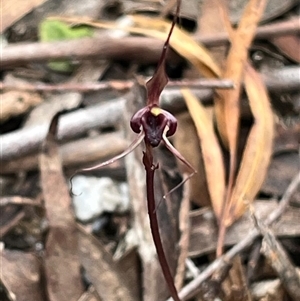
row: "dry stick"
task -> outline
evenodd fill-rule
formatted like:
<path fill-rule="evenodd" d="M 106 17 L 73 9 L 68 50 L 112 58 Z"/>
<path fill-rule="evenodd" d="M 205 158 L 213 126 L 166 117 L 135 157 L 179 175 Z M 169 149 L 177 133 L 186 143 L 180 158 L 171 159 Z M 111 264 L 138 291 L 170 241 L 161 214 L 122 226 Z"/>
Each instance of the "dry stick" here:
<path fill-rule="evenodd" d="M 16 90 L 23 91 L 46 92 L 59 92 L 74 91 L 83 93 L 88 92 L 112 89 L 119 91 L 126 91 L 132 88 L 134 81 L 121 81 L 113 80 L 109 81 L 96 83 L 73 83 L 51 84 L 37 83 L 31 84 L 29 83 L 15 84 L 0 82 L 0 90 Z M 286 66 L 288 67 L 270 69 L 261 73 L 261 75 L 268 89 L 272 92 L 283 91 L 281 92 L 298 90 L 299 86 L 299 80 L 300 66 Z M 192 89 L 217 88 L 224 89 L 233 88 L 233 84 L 231 80 L 223 79 L 187 79 L 179 81 L 170 81 L 165 88 L 169 91 L 184 87 Z M 169 92 L 163 91 L 163 96 Z M 164 102 L 163 98 L 161 102 Z"/>
<path fill-rule="evenodd" d="M 60 152 L 62 163 L 64 167 L 85 166 L 89 163 L 103 161 L 109 157 L 117 155 L 122 152 L 127 148 L 128 142 L 123 138 L 123 134 L 119 132 L 112 132 L 114 133 L 101 134 L 94 137 L 89 137 L 81 139 L 77 139 L 73 141 L 65 143 L 60 146 Z M 7 161 L 2 161 L 1 168 L 1 173 L 4 174 L 18 173 L 20 170 L 24 171 L 35 170 L 38 166 L 38 160 L 36 152 L 26 156 Z M 113 167 L 117 168 L 121 166 L 117 164 Z M 0 207 L 2 204 L 0 198 Z"/>
<path fill-rule="evenodd" d="M 108 102 L 102 103 L 82 109 L 63 115 L 60 120 L 58 136 L 58 140 L 76 138 L 90 130 L 96 128 L 115 126 L 122 118 L 125 102 L 126 104 L 126 96 L 114 99 L 113 99 Z M 6 161 L 23 156 L 38 150 L 47 133 L 48 127 L 48 123 L 44 123 L 39 125 L 17 130 L 0 136 L 1 140 L 1 159 Z M 163 91 L 161 98 L 163 107 L 173 109 L 173 113 L 175 107 L 182 109 L 183 105 L 182 97 L 180 91 Z M 212 90 L 197 90 L 196 94 L 202 101 L 207 102 L 212 97 Z"/>
<path fill-rule="evenodd" d="M 52 84 L 34 83 L 36 84 L 13 84 L 2 82 L 0 82 L 0 90 L 20 90 L 24 91 L 47 92 L 61 92 L 70 91 L 83 92 L 81 93 L 87 92 L 103 90 L 112 89 L 120 91 L 128 90 L 133 87 L 134 83 L 133 81 L 121 81 L 113 80 L 111 81 L 95 83 L 74 83 Z M 195 80 L 191 80 L 171 81 L 166 85 L 170 89 L 174 89 L 183 87 L 190 88 L 212 88 L 227 89 L 234 88 L 234 84 L 231 80 L 223 79 L 199 79 Z"/>
<path fill-rule="evenodd" d="M 226 253 L 222 256 L 218 258 L 214 261 L 198 276 L 192 281 L 188 284 L 179 292 L 179 296 L 182 300 L 186 300 L 194 296 L 198 289 L 201 283 L 208 279 L 214 272 L 220 269 L 229 263 L 235 256 L 246 248 L 252 243 L 254 239 L 258 237 L 261 234 L 257 228 L 253 228 L 244 239 L 233 247 Z M 285 192 L 278 205 L 277 209 L 272 212 L 265 221 L 264 223 L 266 227 L 271 226 L 282 214 L 286 208 L 289 204 L 290 199 L 300 183 L 300 171 L 293 179 Z M 172 301 L 172 298 L 170 298 L 166 301 Z"/>
<path fill-rule="evenodd" d="M 259 229 L 264 237 L 262 244 L 261 252 L 269 262 L 273 269 L 277 274 L 281 282 L 289 296 L 295 301 L 300 301 L 300 275 L 291 261 L 288 255 L 284 249 L 282 245 L 276 238 L 272 231 L 264 227 Z"/>
<path fill-rule="evenodd" d="M 109 102 L 100 104 L 82 109 L 72 113 L 67 114 L 62 117 L 62 124 L 59 129 L 59 139 L 67 138 L 68 139 L 75 138 L 91 129 L 100 127 L 114 126 L 120 120 L 124 106 L 126 101 L 125 97 L 120 97 Z M 1 135 L 1 160 L 9 160 L 26 155 L 37 150 L 45 137 L 48 128 L 48 124 L 41 124 L 41 125 L 24 129 L 17 130 L 7 134 Z M 299 89 L 299 78 L 300 66 L 286 67 L 280 69 L 275 69 L 271 70 L 267 73 L 263 73 L 262 76 L 268 89 L 275 92 L 279 90 L 282 92 L 287 91 L 294 91 Z M 168 109 L 172 112 L 184 109 L 181 93 L 173 89 L 168 88 L 162 92 L 161 97 L 162 107 Z M 207 103 L 211 98 L 213 91 L 208 89 L 204 90 L 194 88 L 193 92 L 203 103 Z"/>
<path fill-rule="evenodd" d="M 0 198 L 0 207 L 1 207 L 13 204 L 14 205 L 21 205 L 38 206 L 38 207 L 42 206 L 42 203 L 41 203 L 36 200 L 25 197 L 15 196 L 4 196 Z"/>
<path fill-rule="evenodd" d="M 294 17 L 287 21 L 272 23 L 274 24 L 265 25 L 258 27 L 255 37 L 255 39 L 268 39 L 272 37 L 290 34 L 299 33 L 300 29 L 300 18 Z M 227 33 L 223 32 L 218 34 L 203 36 L 195 36 L 196 40 L 210 47 L 223 45 L 229 41 L 229 37 Z"/>
<path fill-rule="evenodd" d="M 297 271 L 295 266 L 293 265 L 288 256 L 282 245 L 276 238 L 272 230 L 265 226 L 256 216 L 252 206 L 250 204 L 250 209 L 253 220 L 256 227 L 263 237 L 261 249 L 260 251 L 265 257 L 269 262 L 273 269 L 277 274 L 281 282 L 289 296 L 295 301 L 300 299 L 300 275 Z"/>
<path fill-rule="evenodd" d="M 145 64 L 157 62 L 160 56 L 163 45 L 162 41 L 153 38 L 137 37 L 127 37 L 120 39 L 116 39 L 106 36 L 94 38 L 87 38 L 76 40 L 63 41 L 50 43 L 35 43 L 10 45 L 2 48 L 1 63 L 1 68 L 7 68 L 13 65 L 37 61 L 42 61 L 66 58 L 87 59 L 112 59 L 129 60 L 141 62 Z M 294 18 L 289 20 L 259 27 L 256 34 L 256 38 L 267 38 L 294 33 L 296 34 L 300 32 L 299 18 Z M 226 32 L 218 35 L 195 37 L 196 41 L 204 43 L 207 46 L 215 46 L 229 42 Z"/>
<path fill-rule="evenodd" d="M 66 138 L 73 138 L 85 133 L 91 129 L 106 126 L 114 126 L 117 120 L 122 119 L 122 112 L 125 102 L 125 98 L 119 98 L 110 102 L 96 105 L 70 113 L 61 117 L 58 135 L 59 140 Z M 46 136 L 48 129 L 48 124 L 44 123 L 39 125 L 15 131 L 1 136 L 1 159 L 6 160 L 18 157 L 22 154 L 24 155 L 37 150 Z"/>

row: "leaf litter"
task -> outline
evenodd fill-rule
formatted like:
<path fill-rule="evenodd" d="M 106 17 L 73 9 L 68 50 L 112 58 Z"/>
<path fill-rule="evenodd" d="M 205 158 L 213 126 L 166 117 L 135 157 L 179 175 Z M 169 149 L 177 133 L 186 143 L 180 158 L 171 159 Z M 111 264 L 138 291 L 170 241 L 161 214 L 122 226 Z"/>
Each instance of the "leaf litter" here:
<path fill-rule="evenodd" d="M 224 77 L 235 80 L 235 90 L 217 90 L 214 105 L 216 116 L 211 116 L 211 104 L 209 110 L 203 106 L 201 100 L 196 98 L 192 90 L 182 89 L 182 93 L 198 134 L 190 137 L 198 142 L 202 151 L 193 155 L 202 159 L 205 167 L 204 171 L 213 211 L 204 209 L 193 210 L 188 214 L 188 202 L 182 205 L 179 223 L 178 218 L 182 188 L 172 193 L 157 207 L 164 247 L 168 247 L 168 260 L 174 272 L 177 266 L 176 285 L 179 289 L 184 281 L 183 291 L 179 293 L 181 300 L 189 300 L 186 296 L 193 296 L 196 291 L 185 284 L 191 280 L 189 273 L 190 263 L 186 274 L 184 269 L 185 259 L 193 258 L 197 274 L 202 275 L 196 266 L 198 257 L 216 251 L 218 231 L 216 224 L 223 226 L 228 232 L 223 238 L 219 236 L 218 249 L 219 255 L 223 240 L 227 247 L 237 244 L 247 233 L 247 229 L 255 226 L 245 218 L 249 213 L 247 209 L 254 200 L 258 210 L 265 210 L 260 219 L 268 217 L 268 200 L 264 206 L 255 199 L 267 175 L 267 171 L 272 155 L 274 112 L 269 104 L 273 101 L 273 94 L 269 96 L 257 67 L 249 54 L 261 11 L 256 10 L 263 1 L 249 1 L 237 29 L 233 29 L 226 16 L 226 10 L 222 10 L 231 42 L 229 54 L 221 68 L 220 60 L 214 58 L 212 52 L 195 42 L 191 35 L 177 25 L 169 43 L 173 49 L 190 63 L 189 67 L 196 73 L 208 77 Z M 58 120 L 56 116 L 52 122 L 40 156 L 41 184 L 49 227 L 46 232 L 44 250 L 40 257 L 27 257 L 38 266 L 33 281 L 18 278 L 24 288 L 29 287 L 37 294 L 36 300 L 43 299 L 45 294 L 49 300 L 112 300 L 112 294 L 114 300 L 140 300 L 143 294 L 145 300 L 165 300 L 166 292 L 153 292 L 166 289 L 161 282 L 159 266 L 152 265 L 155 261 L 155 255 L 150 261 L 142 251 L 142 240 L 131 242 L 125 248 L 130 255 L 118 261 L 110 254 L 116 248 L 116 242 L 102 243 L 101 240 L 107 241 L 107 232 L 103 237 L 103 228 L 99 228 L 100 241 L 91 235 L 91 225 L 77 226 L 72 210 L 72 203 L 62 170 L 63 166 L 59 158 L 59 145 L 55 134 Z M 131 25 L 121 28 L 126 31 L 165 40 L 170 23 L 162 19 L 135 15 L 129 15 Z M 10 257 L 17 256 L 9 263 L 12 267 L 11 274 L 4 273 L 1 277 L 1 287 L 10 301 L 29 294 L 17 288 L 8 280 L 24 268 L 28 273 L 28 267 L 22 264 L 26 257 L 20 252 L 13 253 L 5 248 L 1 255 L 6 265 Z M 249 296 L 258 294 L 243 282 L 238 281 L 235 275 L 246 276 L 241 268 L 241 261 L 235 260 L 229 281 L 226 277 L 226 273 L 214 284 L 209 281 L 205 284 L 218 286 L 223 292 L 222 300 L 229 300 L 233 295 L 228 286 L 240 287 L 240 291 Z M 174 187 L 174 175 L 178 173 L 173 163 L 167 164 L 168 158 L 161 153 L 158 157 L 162 171 L 156 181 L 156 199 Z M 298 228 L 291 225 L 298 220 L 298 212 L 291 206 L 282 216 L 282 226 L 272 229 L 276 236 L 286 235 L 292 242 L 295 235 L 299 237 Z M 135 194 L 135 210 L 130 213 L 137 217 L 144 208 L 136 206 L 146 195 L 133 192 L 142 188 L 138 171 L 133 182 L 130 178 L 133 174 L 131 164 L 141 164 L 127 159 L 126 165 L 122 162 L 109 170 L 126 166 L 131 187 L 130 194 Z M 244 84 L 251 114 L 251 120 L 244 144 L 240 147 L 241 128 L 244 116 L 241 107 L 243 95 L 242 90 Z M 96 21 L 92 19 L 60 17 L 63 21 L 89 25 L 93 27 L 110 28 L 114 29 L 120 26 L 113 22 Z M 18 197 L 11 197 L 9 202 L 3 202 L 3 207 L 17 206 L 23 210 L 18 216 L 19 221 L 28 218 L 27 208 L 35 205 L 28 199 L 21 203 Z M 15 225 L 11 223 L 4 238 L 5 243 Z M 40 282 L 40 265 L 42 265 L 46 282 Z M 120 249 L 122 240 L 129 242 L 130 237 L 118 237 Z M 228 162 L 224 145 L 228 147 L 231 157 Z M 178 243 L 182 251 L 171 254 Z M 293 145 L 297 145 L 297 130 L 294 135 Z M 270 211 L 276 210 L 277 204 L 273 201 Z M 72 162 L 67 173 L 72 174 L 72 164 L 78 166 Z M 234 99 L 232 107 L 226 97 Z M 82 278 L 89 288 L 88 292 L 83 285 Z M 109 155 L 99 156 L 104 162 Z M 146 231 L 141 222 L 139 231 Z M 142 265 L 138 264 L 137 257 L 142 258 Z M 138 149 L 132 155 L 138 159 Z M 189 191 L 185 186 L 185 201 Z M 145 224 L 147 226 L 146 216 L 141 215 Z M 279 277 L 284 284 L 285 279 L 280 273 Z M 228 182 L 228 173 L 234 179 Z M 289 148 L 285 146 L 284 151 L 289 154 Z M 20 264 L 13 266 L 13 262 L 18 260 Z M 181 236 L 171 231 L 181 231 Z M 123 233 L 130 232 L 126 226 Z M 164 179 L 165 175 L 170 176 L 169 180 Z M 126 276 L 130 266 L 130 276 Z M 278 296 L 284 295 L 280 289 Z M 251 67 L 250 59 L 256 68 Z M 220 271 L 212 277 L 218 277 Z M 143 274 L 142 282 L 138 280 Z M 133 247 L 138 245 L 138 251 Z M 139 269 L 144 268 L 144 274 Z M 218 264 L 217 260 L 211 264 Z M 234 129 L 229 131 L 228 126 Z M 199 297 L 194 300 L 203 300 Z M 133 112 L 137 109 L 133 106 Z"/>

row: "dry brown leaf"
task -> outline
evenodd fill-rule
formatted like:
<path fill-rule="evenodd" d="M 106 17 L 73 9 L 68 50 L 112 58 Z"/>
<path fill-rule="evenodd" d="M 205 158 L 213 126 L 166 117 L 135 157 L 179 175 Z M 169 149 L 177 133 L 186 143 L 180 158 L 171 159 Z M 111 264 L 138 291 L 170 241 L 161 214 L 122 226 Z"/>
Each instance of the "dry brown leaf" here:
<path fill-rule="evenodd" d="M 43 101 L 42 100 L 39 94 L 21 91 L 7 91 L 9 92 L 2 93 L 0 97 L 0 105 L 1 109 L 0 122 L 6 121 L 9 118 L 18 116 L 27 112 L 30 108 L 39 104 Z"/>
<path fill-rule="evenodd" d="M 212 118 L 209 118 L 201 102 L 187 89 L 182 89 L 181 91 L 183 95 L 190 114 L 195 124 L 200 141 L 206 174 L 208 186 L 213 208 L 217 218 L 220 219 L 223 205 L 224 204 L 225 186 L 225 172 L 221 150 L 214 130 Z"/>
<path fill-rule="evenodd" d="M 27 1 L 21 0 L 4 0 L 2 1 L 1 2 L 1 14 L 0 33 L 1 33 L 19 19 L 31 11 L 31 10 L 45 2 L 47 0 L 25 0 Z"/>
<path fill-rule="evenodd" d="M 247 60 L 248 50 L 254 37 L 258 23 L 264 11 L 266 0 L 250 0 L 245 9 L 243 15 L 236 31 L 231 28 L 228 14 L 226 13 L 225 9 L 222 9 L 222 16 L 231 41 L 231 47 L 227 58 L 225 71 L 223 73 L 223 77 L 231 79 L 235 84 L 235 88 L 231 90 L 219 90 L 215 99 L 215 107 L 217 126 L 224 144 L 229 147 L 230 152 L 235 155 L 236 153 L 236 143 L 238 135 L 238 130 L 240 114 L 240 107 L 239 100 L 241 84 L 243 79 L 243 72 L 244 66 Z M 223 7 L 221 0 L 219 2 L 220 7 Z"/>
<path fill-rule="evenodd" d="M 29 253 L 11 250 L 7 250 L 3 249 L 5 250 L 1 250 L 0 257 L 0 265 L 1 269 L 0 278 L 0 286 L 3 283 L 8 291 L 8 293 L 12 298 L 12 300 L 23 301 L 33 300 L 38 301 L 42 301 L 46 299 L 41 289 L 41 264 L 37 256 L 36 257 L 33 253 Z M 2 286 L 1 290 L 4 288 Z"/>
<path fill-rule="evenodd" d="M 273 114 L 271 109 L 270 102 L 266 88 L 259 74 L 249 64 L 246 66 L 245 79 L 245 86 L 248 97 L 251 110 L 254 117 L 254 123 L 248 136 L 236 181 L 228 207 L 228 212 L 230 212 L 225 221 L 226 226 L 229 225 L 244 213 L 248 204 L 252 202 L 264 182 L 272 153 L 272 148 L 274 132 L 274 127 Z"/>
<path fill-rule="evenodd" d="M 271 43 L 275 45 L 279 50 L 279 51 L 292 60 L 298 63 L 300 63 L 300 50 L 299 52 L 300 46 L 300 39 L 299 35 L 296 34 L 292 35 L 293 34 L 289 35 L 285 34 L 287 35 L 275 37 L 271 39 Z"/>
<path fill-rule="evenodd" d="M 79 17 L 52 17 L 55 19 L 70 23 L 83 24 L 98 28 L 115 29 L 120 29 L 131 33 L 140 34 L 159 39 L 165 41 L 168 33 L 170 29 L 171 23 L 167 21 L 157 18 L 135 15 L 127 15 L 129 25 L 125 26 L 114 22 L 106 22 L 96 21 Z M 194 41 L 188 33 L 175 26 L 173 33 L 170 40 L 170 46 L 197 68 L 198 71 L 207 77 L 219 77 L 221 73 L 219 68 L 214 61 L 210 54 L 205 47 Z"/>
<path fill-rule="evenodd" d="M 249 0 L 246 6 L 239 24 L 236 31 L 231 26 L 229 16 L 227 11 L 224 7 L 224 3 L 220 0 L 219 3 L 224 24 L 230 37 L 231 44 L 231 48 L 228 55 L 226 63 L 226 68 L 222 77 L 231 79 L 235 84 L 235 88 L 231 90 L 218 90 L 215 99 L 215 110 L 217 126 L 224 145 L 228 147 L 230 155 L 229 176 L 226 195 L 225 202 L 220 223 L 219 238 L 217 250 L 217 255 L 221 255 L 222 251 L 222 247 L 225 235 L 226 227 L 230 225 L 236 218 L 231 210 L 238 204 L 232 204 L 231 197 L 237 165 L 237 140 L 239 132 L 240 112 L 240 94 L 244 70 L 248 55 L 248 50 L 255 35 L 259 20 L 261 19 L 266 4 L 266 0 Z"/>
<path fill-rule="evenodd" d="M 127 300 L 134 301 L 138 301 L 139 289 L 139 283 L 133 284 L 129 276 L 133 274 L 127 273 L 123 269 L 124 265 L 119 264 L 113 260 L 112 255 L 107 252 L 102 244 L 92 236 L 86 233 L 82 227 L 79 226 L 79 240 L 81 261 L 89 279 L 92 283 L 102 301 L 123 301 Z"/>
<path fill-rule="evenodd" d="M 197 171 L 197 173 L 193 175 L 187 183 L 189 187 L 189 197 L 191 201 L 201 207 L 210 206 L 211 202 L 208 190 L 206 177 L 205 173 L 204 164 L 201 152 L 200 143 L 195 125 L 194 124 L 193 120 L 188 112 L 183 112 L 185 113 L 177 114 L 176 116 L 178 123 L 176 134 L 173 139 L 173 143 L 176 148 L 187 160 Z M 190 173 L 190 170 L 182 163 L 178 161 L 178 167 L 182 174 L 186 173 Z"/>
<path fill-rule="evenodd" d="M 71 212 L 71 201 L 68 188 L 63 175 L 61 161 L 59 155 L 59 149 L 56 138 L 58 123 L 58 113 L 53 119 L 50 126 L 48 134 L 44 142 L 42 152 L 40 156 L 41 183 L 45 204 L 46 212 L 49 222 L 50 227 L 45 247 L 45 272 L 47 292 L 49 296 L 49 301 L 66 301 L 79 299 L 83 292 L 83 288 L 81 279 L 79 255 L 77 253 L 78 246 L 77 243 L 77 231 L 73 216 Z"/>

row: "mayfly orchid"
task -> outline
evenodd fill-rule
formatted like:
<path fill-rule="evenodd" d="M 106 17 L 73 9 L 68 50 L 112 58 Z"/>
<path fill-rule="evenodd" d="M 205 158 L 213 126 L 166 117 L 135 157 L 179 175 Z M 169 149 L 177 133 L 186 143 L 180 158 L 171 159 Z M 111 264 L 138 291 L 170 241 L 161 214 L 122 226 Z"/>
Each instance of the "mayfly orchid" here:
<path fill-rule="evenodd" d="M 160 236 L 159 231 L 154 194 L 154 173 L 158 166 L 154 164 L 153 158 L 152 149 L 158 146 L 162 142 L 172 154 L 190 168 L 191 174 L 182 182 L 168 193 L 169 194 L 175 190 L 178 186 L 183 184 L 188 179 L 196 172 L 189 162 L 184 158 L 167 138 L 175 133 L 177 126 L 177 120 L 172 114 L 160 108 L 159 103 L 159 97 L 168 82 L 168 78 L 165 69 L 166 56 L 171 36 L 178 18 L 181 0 L 178 0 L 175 15 L 167 38 L 165 42 L 157 68 L 152 78 L 146 83 L 147 93 L 147 105 L 134 114 L 130 122 L 131 129 L 139 135 L 125 151 L 111 159 L 100 164 L 89 168 L 83 169 L 80 171 L 89 171 L 101 168 L 110 164 L 132 152 L 144 140 L 145 148 L 143 155 L 143 162 L 146 172 L 147 204 L 151 230 L 159 261 L 172 298 L 176 301 L 180 301 L 177 291 L 175 287 L 173 278 L 169 268 L 163 248 Z"/>

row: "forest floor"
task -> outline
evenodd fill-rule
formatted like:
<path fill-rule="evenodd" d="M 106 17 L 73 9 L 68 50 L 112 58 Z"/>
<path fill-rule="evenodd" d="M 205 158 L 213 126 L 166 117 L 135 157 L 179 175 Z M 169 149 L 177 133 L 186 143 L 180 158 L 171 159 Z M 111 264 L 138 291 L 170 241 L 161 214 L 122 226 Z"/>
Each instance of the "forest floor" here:
<path fill-rule="evenodd" d="M 170 295 L 161 271 L 151 235 L 147 210 L 146 177 L 142 159 L 144 148 L 143 143 L 123 157 L 97 170 L 82 171 L 123 153 L 137 136 L 130 128 L 130 117 L 146 104 L 147 94 L 145 83 L 154 74 L 173 18 L 175 1 L 31 0 L 9 0 L 2 5 L 1 43 L 1 120 L 0 277 L 0 301 L 170 301 Z M 169 81 L 159 98 L 161 107 L 175 116 L 178 123 L 176 132 L 169 140 L 197 172 L 182 185 L 168 193 L 191 174 L 191 169 L 178 160 L 163 144 L 154 149 L 154 160 L 158 165 L 153 186 L 161 238 L 171 272 L 181 300 L 200 301 L 300 301 L 300 14 L 299 1 L 225 0 L 204 1 L 182 0 L 179 21 L 171 37 L 166 66 Z"/>

